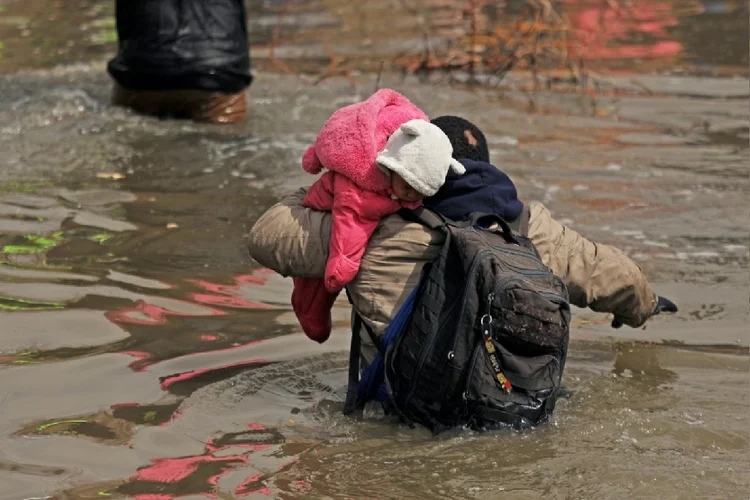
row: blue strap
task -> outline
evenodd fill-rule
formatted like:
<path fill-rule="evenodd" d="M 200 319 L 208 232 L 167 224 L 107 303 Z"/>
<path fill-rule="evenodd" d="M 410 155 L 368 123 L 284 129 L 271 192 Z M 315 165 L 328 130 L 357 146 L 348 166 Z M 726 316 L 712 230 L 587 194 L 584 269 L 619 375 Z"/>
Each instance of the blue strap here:
<path fill-rule="evenodd" d="M 359 383 L 357 399 L 358 406 L 361 406 L 374 397 L 377 400 L 382 402 L 387 399 L 387 393 L 384 382 L 384 355 L 389 345 L 398 338 L 406 325 L 414 306 L 415 297 L 420 286 L 415 286 L 410 294 L 395 316 L 385 332 L 381 348 L 372 362 L 362 376 Z"/>

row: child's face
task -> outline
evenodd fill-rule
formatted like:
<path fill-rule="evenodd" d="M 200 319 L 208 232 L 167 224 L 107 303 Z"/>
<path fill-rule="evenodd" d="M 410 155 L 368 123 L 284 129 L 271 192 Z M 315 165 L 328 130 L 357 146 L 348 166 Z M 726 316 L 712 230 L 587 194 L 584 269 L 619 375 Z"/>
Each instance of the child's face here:
<path fill-rule="evenodd" d="M 391 172 L 391 186 L 394 194 L 402 201 L 414 202 L 422 200 L 424 196 L 407 183 L 401 176 L 394 172 Z"/>

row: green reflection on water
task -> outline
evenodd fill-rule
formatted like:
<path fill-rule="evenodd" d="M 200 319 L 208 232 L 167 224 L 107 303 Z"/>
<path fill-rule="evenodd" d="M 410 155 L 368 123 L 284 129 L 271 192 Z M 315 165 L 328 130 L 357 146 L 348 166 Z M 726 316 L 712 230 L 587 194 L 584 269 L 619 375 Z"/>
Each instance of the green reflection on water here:
<path fill-rule="evenodd" d="M 28 243 L 6 245 L 2 247 L 2 253 L 7 254 L 32 254 L 41 253 L 55 247 L 61 243 L 63 239 L 63 235 L 62 232 L 57 232 L 47 237 L 35 235 L 25 235 L 21 237 Z"/>
<path fill-rule="evenodd" d="M 40 310 L 50 310 L 63 309 L 66 304 L 59 302 L 52 302 L 21 299 L 12 297 L 0 296 L 0 310 L 11 311 Z"/>
<path fill-rule="evenodd" d="M 51 427 L 64 424 L 76 424 L 87 423 L 87 420 L 61 420 L 63 421 L 58 421 L 45 424 L 38 427 L 37 429 L 40 433 L 44 431 Z"/>

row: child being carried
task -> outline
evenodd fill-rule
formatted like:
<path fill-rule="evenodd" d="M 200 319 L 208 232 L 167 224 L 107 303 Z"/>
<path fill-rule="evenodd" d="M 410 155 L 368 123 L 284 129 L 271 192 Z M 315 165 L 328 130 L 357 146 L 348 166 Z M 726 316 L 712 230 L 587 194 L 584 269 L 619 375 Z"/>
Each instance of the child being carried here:
<path fill-rule="evenodd" d="M 403 208 L 414 209 L 421 205 L 423 197 L 434 195 L 443 184 L 449 168 L 461 175 L 465 168 L 452 157 L 452 147 L 449 139 L 439 128 L 431 124 L 425 114 L 405 97 L 390 89 L 381 89 L 364 101 L 341 108 L 332 115 L 321 130 L 314 145 L 307 149 L 302 159 L 303 167 L 309 173 L 317 174 L 325 167 L 328 171 L 310 187 L 303 202 L 304 206 L 318 210 L 332 212 L 331 238 L 324 279 L 295 278 L 291 304 L 307 337 L 322 343 L 329 337 L 332 328 L 331 309 L 340 291 L 355 278 L 368 241 L 381 219 Z"/>

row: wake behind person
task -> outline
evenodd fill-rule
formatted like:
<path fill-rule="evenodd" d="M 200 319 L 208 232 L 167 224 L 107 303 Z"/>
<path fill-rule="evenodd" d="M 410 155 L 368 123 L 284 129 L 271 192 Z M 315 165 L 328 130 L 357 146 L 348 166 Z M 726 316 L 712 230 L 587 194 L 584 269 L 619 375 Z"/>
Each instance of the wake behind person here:
<path fill-rule="evenodd" d="M 247 111 L 246 92 L 252 81 L 250 62 L 246 12 L 242 0 L 124 0 L 116 0 L 116 18 L 119 47 L 117 55 L 108 63 L 108 71 L 115 81 L 112 98 L 113 104 L 132 108 L 138 112 L 165 117 L 185 118 L 212 123 L 233 123 L 242 119 Z"/>

